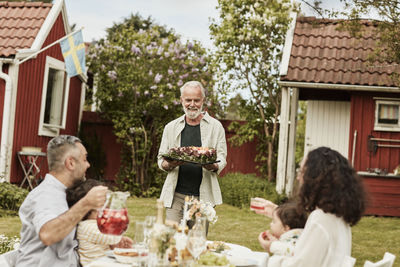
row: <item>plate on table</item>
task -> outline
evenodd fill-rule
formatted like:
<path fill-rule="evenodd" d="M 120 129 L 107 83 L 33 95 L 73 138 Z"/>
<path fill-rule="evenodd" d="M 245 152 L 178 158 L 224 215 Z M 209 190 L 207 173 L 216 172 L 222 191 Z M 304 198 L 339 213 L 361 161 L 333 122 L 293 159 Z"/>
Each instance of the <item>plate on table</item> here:
<path fill-rule="evenodd" d="M 243 258 L 235 256 L 230 256 L 228 255 L 227 257 L 231 264 L 235 265 L 237 267 L 257 266 L 258 264 L 258 262 L 252 259 L 247 258 Z"/>
<path fill-rule="evenodd" d="M 115 248 L 113 252 L 113 254 L 116 260 L 121 263 L 132 264 L 138 262 L 139 258 L 140 260 L 139 254 L 137 249 L 133 248 Z M 147 258 L 147 253 L 142 252 L 141 255 L 143 256 L 140 258 L 144 259 L 146 256 Z"/>
<path fill-rule="evenodd" d="M 166 155 L 162 155 L 162 157 L 168 160 L 180 161 L 182 162 L 195 164 L 202 165 L 206 165 L 220 162 L 220 160 L 213 161 L 209 162 L 203 163 L 187 160 L 180 159 L 171 157 L 172 156 Z"/>
<path fill-rule="evenodd" d="M 108 250 L 104 252 L 106 253 L 105 254 L 107 257 L 115 259 L 114 253 L 113 250 Z"/>

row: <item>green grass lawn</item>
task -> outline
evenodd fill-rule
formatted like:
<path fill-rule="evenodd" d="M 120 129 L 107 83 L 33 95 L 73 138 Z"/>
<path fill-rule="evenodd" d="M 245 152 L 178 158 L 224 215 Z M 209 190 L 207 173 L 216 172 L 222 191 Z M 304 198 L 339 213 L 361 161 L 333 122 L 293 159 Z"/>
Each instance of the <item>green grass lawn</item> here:
<path fill-rule="evenodd" d="M 374 262 L 380 260 L 386 251 L 393 253 L 397 256 L 394 266 L 400 267 L 400 218 L 372 217 L 367 216 L 363 218 L 352 230 L 353 236 L 352 256 L 356 258 L 356 267 L 362 267 L 366 259 Z M 220 240 L 245 246 L 256 251 L 262 251 L 257 240 L 258 233 L 268 228 L 270 220 L 265 217 L 244 209 L 240 209 L 229 205 L 224 204 L 216 208 L 218 220 L 214 225 L 210 225 L 208 239 L 211 240 Z M 128 205 L 131 225 L 128 229 L 127 235 L 133 238 L 134 228 L 132 222 L 139 220 L 144 220 L 145 215 L 156 215 L 156 199 L 129 198 Z M 21 225 L 18 217 L 8 217 L 6 218 L 0 218 L 0 233 L 10 236 L 19 235 Z"/>

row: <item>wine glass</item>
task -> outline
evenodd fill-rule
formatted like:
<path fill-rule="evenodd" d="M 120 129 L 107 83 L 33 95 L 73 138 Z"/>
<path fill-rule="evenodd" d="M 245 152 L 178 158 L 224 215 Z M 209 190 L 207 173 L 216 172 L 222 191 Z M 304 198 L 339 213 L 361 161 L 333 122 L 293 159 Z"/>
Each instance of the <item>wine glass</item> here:
<path fill-rule="evenodd" d="M 135 242 L 134 247 L 137 251 L 138 252 L 138 256 L 139 266 L 141 266 L 145 257 L 148 255 L 148 249 L 146 244 L 145 231 L 145 222 L 143 221 L 136 221 L 135 226 L 135 231 L 134 240 Z"/>
<path fill-rule="evenodd" d="M 195 229 L 193 229 L 189 231 L 188 235 L 187 244 L 187 248 L 196 261 L 200 255 L 206 248 L 206 240 L 205 233 L 203 229 L 199 230 Z"/>
<path fill-rule="evenodd" d="M 151 231 L 153 227 L 156 220 L 156 217 L 154 216 L 147 216 L 145 217 L 144 226 L 144 231 L 145 243 L 148 244 L 150 240 L 150 237 Z"/>

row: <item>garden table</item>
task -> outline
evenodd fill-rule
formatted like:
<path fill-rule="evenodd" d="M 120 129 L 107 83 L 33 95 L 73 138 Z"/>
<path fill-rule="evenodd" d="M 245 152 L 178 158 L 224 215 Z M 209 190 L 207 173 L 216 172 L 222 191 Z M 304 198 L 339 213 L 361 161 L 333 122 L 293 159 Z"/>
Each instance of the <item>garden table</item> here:
<path fill-rule="evenodd" d="M 226 250 L 226 254 L 228 258 L 233 259 L 233 263 L 237 263 L 236 267 L 267 267 L 268 260 L 269 254 L 265 252 L 257 252 L 253 251 L 246 247 L 240 245 L 229 243 L 225 243 L 232 249 Z M 91 267 L 124 267 L 133 266 L 135 265 L 118 263 L 114 258 L 105 256 L 95 261 L 86 266 Z"/>

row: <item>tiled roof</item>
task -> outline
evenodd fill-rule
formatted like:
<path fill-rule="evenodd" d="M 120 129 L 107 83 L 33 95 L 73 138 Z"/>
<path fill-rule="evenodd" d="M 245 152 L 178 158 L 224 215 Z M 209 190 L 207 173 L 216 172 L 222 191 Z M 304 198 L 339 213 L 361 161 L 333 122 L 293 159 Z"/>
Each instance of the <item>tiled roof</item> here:
<path fill-rule="evenodd" d="M 52 6 L 52 4 L 37 2 L 2 2 L 0 4 L 0 56 L 7 57 L 11 55 L 15 55 L 17 49 L 23 49 L 31 47 L 42 25 Z"/>
<path fill-rule="evenodd" d="M 377 44 L 376 33 L 374 35 L 375 25 L 369 21 L 363 21 L 364 35 L 360 38 L 352 37 L 347 31 L 339 30 L 339 20 L 316 19 L 315 17 L 301 17 L 297 19 L 293 39 L 287 75 L 281 77 L 281 81 L 303 82 L 310 83 L 320 83 L 375 86 L 396 86 L 391 76 L 395 70 L 399 74 L 400 66 L 389 62 L 369 62 L 368 57 L 373 51 Z"/>

